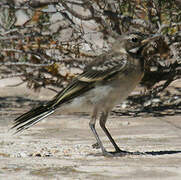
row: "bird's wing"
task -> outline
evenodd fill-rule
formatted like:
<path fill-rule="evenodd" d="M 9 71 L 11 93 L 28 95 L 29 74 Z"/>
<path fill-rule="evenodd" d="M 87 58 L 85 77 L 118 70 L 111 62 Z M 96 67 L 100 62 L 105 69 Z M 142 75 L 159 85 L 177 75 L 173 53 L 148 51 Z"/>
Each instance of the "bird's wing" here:
<path fill-rule="evenodd" d="M 97 61 L 94 61 L 85 68 L 84 72 L 77 77 L 78 80 L 84 82 L 98 82 L 107 79 L 111 76 L 117 72 L 124 71 L 125 67 L 126 69 L 127 62 L 126 57 L 122 56 L 112 56 L 108 57 L 104 56 L 100 58 L 102 59 L 97 59 Z"/>
<path fill-rule="evenodd" d="M 97 59 L 90 64 L 85 68 L 84 72 L 77 77 L 63 90 L 54 97 L 52 101 L 50 101 L 50 102 L 53 107 L 57 107 L 64 103 L 71 101 L 73 98 L 81 95 L 93 88 L 94 88 L 96 84 L 101 82 L 102 81 L 106 81 L 114 77 L 117 73 L 125 70 L 127 65 L 127 61 L 126 58 L 121 56 L 117 57 L 112 57 L 108 58 L 107 56 L 102 56 L 101 59 Z"/>

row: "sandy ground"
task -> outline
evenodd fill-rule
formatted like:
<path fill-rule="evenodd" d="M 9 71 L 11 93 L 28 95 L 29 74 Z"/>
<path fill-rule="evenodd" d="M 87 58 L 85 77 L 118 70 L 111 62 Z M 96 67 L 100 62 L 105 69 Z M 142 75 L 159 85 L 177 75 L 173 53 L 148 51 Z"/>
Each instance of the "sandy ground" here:
<path fill-rule="evenodd" d="M 100 149 L 93 149 L 92 144 L 96 143 L 88 124 L 90 117 L 86 115 L 71 115 L 67 116 L 59 115 L 54 115 L 50 116 L 37 125 L 26 131 L 17 135 L 13 135 L 8 130 L 10 127 L 13 119 L 29 109 L 27 108 L 10 108 L 0 109 L 0 179 L 26 179 L 77 179 L 94 179 L 98 180 L 117 179 L 129 179 L 133 180 L 148 179 L 153 180 L 157 179 L 172 180 L 181 179 L 181 129 L 180 116 L 174 116 L 158 118 L 154 117 L 140 117 L 134 118 L 126 117 L 110 116 L 108 120 L 107 126 L 121 149 L 134 152 L 145 152 L 148 154 L 142 155 L 129 155 L 122 157 L 102 157 Z M 28 98 L 31 94 L 29 90 L 17 87 L 13 90 L 3 86 L 2 82 L 0 91 L 1 97 L 14 96 L 16 95 Z M 112 146 L 97 124 L 98 132 L 105 146 L 109 150 L 113 150 Z M 36 94 L 34 98 L 39 97 Z"/>

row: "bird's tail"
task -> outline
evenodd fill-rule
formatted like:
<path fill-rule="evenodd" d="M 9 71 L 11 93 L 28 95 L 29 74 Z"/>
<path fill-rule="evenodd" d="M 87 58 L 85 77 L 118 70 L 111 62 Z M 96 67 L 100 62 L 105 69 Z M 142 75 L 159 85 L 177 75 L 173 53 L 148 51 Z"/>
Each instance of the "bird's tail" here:
<path fill-rule="evenodd" d="M 16 132 L 14 133 L 17 133 L 26 129 L 27 129 L 40 121 L 44 118 L 51 114 L 55 111 L 55 108 L 52 108 L 51 104 L 45 104 L 47 105 L 43 105 L 31 110 L 17 118 L 17 119 L 14 120 L 14 124 L 12 128 L 10 129 L 16 129 Z"/>

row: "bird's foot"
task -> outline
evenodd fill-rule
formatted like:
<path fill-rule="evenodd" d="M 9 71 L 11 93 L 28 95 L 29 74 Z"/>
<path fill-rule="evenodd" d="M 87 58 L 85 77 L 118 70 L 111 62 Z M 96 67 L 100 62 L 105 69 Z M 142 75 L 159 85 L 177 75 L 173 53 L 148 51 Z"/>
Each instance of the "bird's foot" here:
<path fill-rule="evenodd" d="M 104 156 L 111 157 L 120 157 L 128 155 L 146 155 L 147 153 L 136 151 L 137 152 L 124 151 L 120 149 L 119 150 L 117 146 L 116 151 L 109 152 L 104 149 L 102 153 L 103 153 Z M 95 149 L 97 149 L 101 148 L 98 143 L 94 143 L 93 145 L 92 143 L 92 147 Z"/>

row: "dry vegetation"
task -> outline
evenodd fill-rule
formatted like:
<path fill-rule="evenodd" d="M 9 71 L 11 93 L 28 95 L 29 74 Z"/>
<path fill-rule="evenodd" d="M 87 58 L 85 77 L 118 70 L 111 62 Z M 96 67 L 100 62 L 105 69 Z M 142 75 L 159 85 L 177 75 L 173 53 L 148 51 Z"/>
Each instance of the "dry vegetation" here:
<path fill-rule="evenodd" d="M 56 0 L 34 0 L 30 1 L 18 0 L 10 0 L 6 1 L 0 1 L 0 79 L 12 77 L 21 77 L 23 83 L 27 83 L 27 87 L 39 90 L 43 87 L 53 90 L 61 88 L 76 75 L 80 73 L 86 64 L 96 56 L 109 48 L 109 41 L 110 37 L 114 38 L 128 31 L 140 31 L 149 34 L 163 34 L 160 39 L 150 45 L 145 53 L 146 62 L 145 75 L 141 83 L 148 89 L 145 99 L 156 97 L 173 81 L 181 78 L 181 2 L 177 0 L 129 0 Z M 177 102 L 176 106 L 180 109 L 181 102 Z M 143 102 L 139 100 L 140 96 L 137 99 L 138 104 Z"/>

